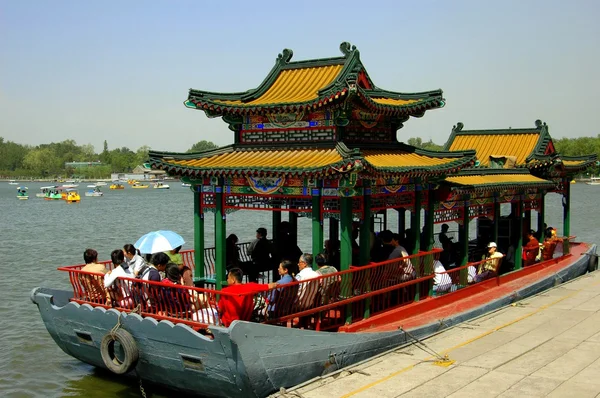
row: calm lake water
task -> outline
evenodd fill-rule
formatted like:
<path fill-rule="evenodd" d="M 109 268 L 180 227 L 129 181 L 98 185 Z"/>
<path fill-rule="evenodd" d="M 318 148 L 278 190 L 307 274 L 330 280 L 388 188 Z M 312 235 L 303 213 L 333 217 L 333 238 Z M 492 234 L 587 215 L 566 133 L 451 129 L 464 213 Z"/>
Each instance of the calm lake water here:
<path fill-rule="evenodd" d="M 140 396 L 137 383 L 132 379 L 123 379 L 80 362 L 62 352 L 47 333 L 36 306 L 29 299 L 30 290 L 38 286 L 70 289 L 67 273 L 55 271 L 58 266 L 82 263 L 82 252 L 89 247 L 94 248 L 100 253 L 100 259 L 109 259 L 110 251 L 120 248 L 126 243 L 133 243 L 142 235 L 152 230 L 167 229 L 180 233 L 187 242 L 184 248 L 193 248 L 193 208 L 192 193 L 178 182 L 170 182 L 171 190 L 134 190 L 127 186 L 125 190 L 111 191 L 106 187 L 104 197 L 83 197 L 80 204 L 67 205 L 64 201 L 48 201 L 35 197 L 43 183 L 26 183 L 30 190 L 30 200 L 22 201 L 16 200 L 16 186 L 0 181 L 1 238 L 0 243 L 0 356 L 0 389 L 2 396 L 19 397 L 71 396 L 75 397 Z M 572 186 L 572 210 L 571 233 L 584 241 L 598 243 L 597 230 L 600 219 L 596 208 L 600 195 L 600 188 L 579 183 Z M 241 242 L 253 239 L 257 226 L 266 226 L 270 231 L 271 215 L 267 212 L 251 212 L 243 211 L 227 215 L 227 232 L 237 234 Z M 562 232 L 562 208 L 559 195 L 551 194 L 546 199 L 547 223 Z M 310 251 L 310 220 L 301 218 L 299 222 L 299 246 L 306 251 Z M 213 217 L 209 213 L 206 218 L 206 246 L 212 246 Z M 389 212 L 388 222 L 392 230 L 397 223 L 394 212 Z M 173 395 L 167 391 L 159 391 L 152 396 L 164 396 Z M 87 184 L 81 184 L 79 188 L 82 195 Z"/>

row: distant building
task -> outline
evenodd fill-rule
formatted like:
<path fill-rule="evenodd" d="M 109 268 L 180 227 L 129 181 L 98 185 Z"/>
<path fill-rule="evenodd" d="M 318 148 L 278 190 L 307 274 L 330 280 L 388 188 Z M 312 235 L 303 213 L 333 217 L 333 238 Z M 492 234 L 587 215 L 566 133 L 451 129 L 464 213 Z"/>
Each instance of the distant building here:
<path fill-rule="evenodd" d="M 75 169 L 101 166 L 105 165 L 102 162 L 98 161 L 94 161 L 92 162 L 65 162 L 65 168 L 75 168 Z"/>
<path fill-rule="evenodd" d="M 145 163 L 134 168 L 131 173 L 114 173 L 110 176 L 112 180 L 137 180 L 141 181 L 145 180 L 162 179 L 166 178 L 166 172 L 161 170 L 152 170 L 149 164 Z"/>

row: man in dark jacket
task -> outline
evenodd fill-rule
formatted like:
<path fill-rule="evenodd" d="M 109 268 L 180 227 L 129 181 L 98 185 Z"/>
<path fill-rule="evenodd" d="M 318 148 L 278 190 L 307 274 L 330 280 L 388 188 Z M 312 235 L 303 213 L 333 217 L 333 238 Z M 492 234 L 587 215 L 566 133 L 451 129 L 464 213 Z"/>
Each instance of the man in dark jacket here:
<path fill-rule="evenodd" d="M 267 238 L 267 230 L 262 227 L 257 229 L 256 234 L 256 239 L 252 242 L 248 248 L 247 254 L 252 258 L 252 266 L 246 270 L 247 275 L 250 282 L 257 282 L 259 271 L 268 270 L 271 268 L 272 262 L 272 251 L 271 244 Z"/>

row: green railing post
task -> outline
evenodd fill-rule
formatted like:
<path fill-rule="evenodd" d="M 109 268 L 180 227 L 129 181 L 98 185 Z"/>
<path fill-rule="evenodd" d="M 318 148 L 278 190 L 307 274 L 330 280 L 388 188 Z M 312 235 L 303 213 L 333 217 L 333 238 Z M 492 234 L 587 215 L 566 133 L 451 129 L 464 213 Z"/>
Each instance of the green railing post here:
<path fill-rule="evenodd" d="M 366 265 L 370 262 L 371 224 L 371 188 L 365 185 L 363 195 L 363 210 L 362 223 L 360 227 L 359 245 L 360 251 L 360 265 Z M 365 319 L 370 317 L 370 311 L 371 299 L 367 298 L 365 301 L 365 307 L 363 316 Z M 366 271 L 365 280 L 365 285 L 363 290 L 370 291 L 370 271 Z"/>
<path fill-rule="evenodd" d="M 569 179 L 563 179 L 564 190 L 562 203 L 563 205 L 563 234 L 566 238 L 570 236 L 570 195 L 571 185 Z"/>
<path fill-rule="evenodd" d="M 435 209 L 437 206 L 437 201 L 436 201 L 432 190 L 429 191 L 427 206 L 427 211 L 425 215 L 425 236 L 427 240 L 426 249 L 428 251 L 432 251 L 434 244 L 434 217 Z M 424 266 L 423 269 L 425 275 L 431 275 L 433 272 L 433 264 L 435 259 L 432 253 L 423 259 Z M 433 278 L 428 283 L 428 295 L 429 297 L 433 296 Z"/>
<path fill-rule="evenodd" d="M 501 206 L 498 194 L 499 193 L 495 192 L 493 200 L 494 200 L 493 205 L 493 223 L 492 236 L 492 240 L 498 244 L 499 232 L 499 227 L 501 216 Z M 509 244 L 510 246 L 510 241 Z"/>
<path fill-rule="evenodd" d="M 224 205 L 223 183 L 220 180 L 219 185 L 215 186 L 215 236 L 215 269 L 216 287 L 220 291 L 226 282 L 226 220 Z"/>
<path fill-rule="evenodd" d="M 320 204 L 321 194 L 321 188 L 312 188 L 312 242 L 313 264 L 313 269 L 317 269 L 316 258 L 317 254 L 323 251 L 323 225 L 321 203 Z"/>
<path fill-rule="evenodd" d="M 200 185 L 193 185 L 194 213 L 194 265 L 195 263 L 194 272 L 195 283 L 197 281 L 202 284 L 204 276 L 204 215 L 202 207 L 202 192 L 201 194 L 202 186 Z"/>

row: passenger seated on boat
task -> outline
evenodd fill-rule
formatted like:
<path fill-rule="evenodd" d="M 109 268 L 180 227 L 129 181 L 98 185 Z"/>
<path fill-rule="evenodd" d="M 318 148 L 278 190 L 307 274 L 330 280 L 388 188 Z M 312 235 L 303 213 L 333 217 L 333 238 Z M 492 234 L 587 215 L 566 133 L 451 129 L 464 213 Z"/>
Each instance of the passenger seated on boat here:
<path fill-rule="evenodd" d="M 453 285 L 452 280 L 450 276 L 446 271 L 446 270 L 441 262 L 435 259 L 434 264 L 434 272 L 435 274 L 433 282 L 433 291 L 437 293 L 442 293 L 450 291 Z"/>
<path fill-rule="evenodd" d="M 170 316 L 187 318 L 191 315 L 192 303 L 192 297 L 187 289 L 178 289 L 166 287 L 167 288 L 155 289 L 155 293 L 160 296 L 160 303 L 158 306 L 158 314 L 164 316 Z M 170 262 L 166 264 L 165 271 L 165 276 L 162 280 L 163 283 L 169 285 L 181 285 L 181 275 L 177 264 Z"/>
<path fill-rule="evenodd" d="M 140 269 L 147 263 L 139 254 L 136 248 L 131 244 L 125 244 L 123 247 L 124 257 L 125 255 L 125 260 L 135 276 L 139 274 Z"/>
<path fill-rule="evenodd" d="M 237 245 L 239 238 L 234 234 L 230 234 L 226 239 L 226 267 L 228 270 L 235 267 L 240 267 L 240 257 L 239 248 Z"/>
<path fill-rule="evenodd" d="M 409 256 L 409 254 L 405 248 L 400 244 L 401 238 L 399 234 L 393 234 L 390 230 L 385 230 L 380 233 L 383 243 L 393 248 L 388 258 L 388 260 L 396 259 Z M 398 277 L 400 281 L 407 281 L 416 278 L 416 273 L 410 259 L 405 259 L 399 263 Z"/>
<path fill-rule="evenodd" d="M 124 259 L 123 250 L 119 249 L 111 251 L 111 260 L 114 267 L 105 274 L 104 279 L 104 286 L 107 290 L 110 296 L 112 306 L 115 306 L 123 308 L 133 308 L 135 305 L 131 294 L 130 283 L 125 281 L 116 282 L 118 277 L 134 278 L 133 274 Z"/>
<path fill-rule="evenodd" d="M 526 236 L 524 240 L 523 251 L 522 257 L 523 261 L 523 266 L 528 266 L 534 264 L 538 255 L 539 251 L 539 242 L 534 236 L 534 230 L 529 230 L 526 234 Z"/>
<path fill-rule="evenodd" d="M 501 258 L 503 257 L 502 253 L 497 251 L 497 246 L 495 242 L 490 242 L 487 246 L 488 252 L 487 254 L 483 255 L 482 260 L 483 262 L 479 264 L 475 278 L 475 282 L 478 282 L 497 276 L 497 271 L 500 265 Z"/>
<path fill-rule="evenodd" d="M 250 282 L 245 284 L 242 283 L 243 273 L 241 269 L 237 268 L 231 268 L 228 273 L 227 280 L 228 286 L 221 290 L 224 292 L 236 294 L 231 296 L 227 295 L 221 295 L 218 305 L 218 315 L 223 325 L 227 327 L 235 320 L 241 320 L 250 321 L 254 310 L 254 303 L 253 294 L 261 291 L 265 291 L 269 288 L 267 284 L 259 284 Z"/>
<path fill-rule="evenodd" d="M 340 269 L 340 241 L 337 239 L 330 239 L 324 241 L 324 251 L 327 257 L 327 263 L 335 268 L 339 271 Z"/>
<path fill-rule="evenodd" d="M 107 300 L 107 294 L 103 282 L 103 276 L 107 271 L 104 265 L 97 263 L 98 255 L 96 250 L 89 248 L 84 251 L 83 256 L 86 264 L 80 271 L 102 274 L 103 275 L 80 274 L 80 281 L 83 286 L 85 295 L 84 299 L 99 304 L 105 304 Z"/>
<path fill-rule="evenodd" d="M 545 238 L 542 249 L 542 260 L 545 261 L 549 260 L 553 258 L 554 252 L 558 243 L 558 239 L 556 237 L 556 230 L 549 226 L 544 233 Z"/>
<path fill-rule="evenodd" d="M 293 266 L 292 262 L 288 260 L 284 260 L 279 264 L 278 271 L 280 278 L 277 282 L 269 283 L 267 287 L 272 288 L 281 285 L 287 284 L 295 281 L 294 277 L 290 275 L 290 270 Z M 277 306 L 281 299 L 285 299 L 281 294 L 284 289 L 280 288 L 271 291 L 267 296 L 266 301 L 267 305 L 266 307 L 267 313 L 270 318 L 276 317 L 282 313 L 280 310 L 277 314 Z M 292 300 L 286 299 L 287 303 L 281 303 L 280 308 L 289 304 Z"/>
<path fill-rule="evenodd" d="M 252 241 L 247 250 L 247 254 L 252 260 L 252 264 L 247 265 L 244 270 L 247 275 L 250 282 L 257 282 L 259 271 L 270 269 L 272 264 L 272 249 L 271 244 L 267 238 L 267 230 L 261 227 L 256 230 L 256 239 Z"/>

